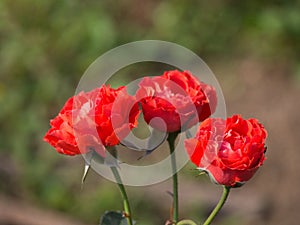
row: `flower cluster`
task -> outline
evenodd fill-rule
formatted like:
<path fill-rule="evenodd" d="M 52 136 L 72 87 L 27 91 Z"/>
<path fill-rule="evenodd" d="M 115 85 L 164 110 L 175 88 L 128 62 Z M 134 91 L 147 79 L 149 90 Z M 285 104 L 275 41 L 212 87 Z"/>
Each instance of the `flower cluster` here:
<path fill-rule="evenodd" d="M 104 85 L 89 92 L 81 92 L 68 100 L 55 118 L 50 121 L 51 127 L 43 139 L 54 147 L 58 152 L 67 155 L 75 155 L 93 152 L 98 153 L 102 158 L 106 158 L 106 148 L 117 145 L 129 134 L 132 129 L 138 126 L 138 117 L 142 113 L 146 123 L 158 130 L 169 133 L 168 140 L 171 152 L 178 134 L 189 129 L 201 122 L 195 137 L 190 138 L 185 140 L 185 147 L 191 162 L 195 164 L 198 169 L 207 173 L 214 182 L 224 186 L 224 196 L 221 198 L 225 201 L 231 188 L 240 186 L 250 179 L 264 162 L 266 149 L 265 143 L 267 136 L 267 132 L 257 119 L 244 119 L 238 114 L 226 119 L 211 117 L 217 106 L 217 95 L 214 87 L 200 81 L 188 71 L 165 71 L 162 76 L 144 77 L 139 84 L 139 88 L 134 96 L 128 94 L 125 87 L 114 89 L 109 86 Z M 174 224 L 178 223 L 177 186 L 176 172 L 173 176 L 174 193 L 173 218 L 167 223 Z M 124 198 L 125 209 L 127 217 L 127 224 L 132 225 L 131 213 L 124 188 L 120 187 Z M 120 178 L 116 168 L 111 168 L 120 186 Z M 220 208 L 213 210 L 213 216 L 210 216 L 205 224 L 209 224 Z M 177 162 L 173 161 L 172 168 L 176 167 Z"/>
<path fill-rule="evenodd" d="M 231 118 L 224 120 L 220 118 L 209 118 L 216 108 L 217 98 L 215 88 L 200 81 L 188 71 L 165 71 L 162 76 L 146 77 L 140 82 L 136 96 L 129 96 L 124 86 L 116 89 L 104 85 L 89 92 L 81 92 L 67 101 L 58 115 L 50 123 L 52 127 L 45 135 L 44 140 L 50 144 L 60 153 L 69 155 L 83 154 L 93 150 L 105 158 L 105 147 L 119 144 L 121 140 L 127 136 L 131 129 L 137 126 L 137 122 L 140 111 L 137 103 L 140 103 L 145 121 L 153 127 L 160 130 L 166 129 L 167 132 L 178 132 L 188 129 L 202 121 L 196 136 L 185 141 L 185 146 L 191 160 L 199 169 L 207 172 L 216 183 L 231 186 L 236 186 L 250 179 L 265 159 L 264 153 L 266 149 L 265 144 L 267 133 L 261 124 L 255 119 L 244 120 L 240 115 L 235 115 Z M 151 123 L 152 118 L 162 118 L 166 124 L 155 121 Z"/>

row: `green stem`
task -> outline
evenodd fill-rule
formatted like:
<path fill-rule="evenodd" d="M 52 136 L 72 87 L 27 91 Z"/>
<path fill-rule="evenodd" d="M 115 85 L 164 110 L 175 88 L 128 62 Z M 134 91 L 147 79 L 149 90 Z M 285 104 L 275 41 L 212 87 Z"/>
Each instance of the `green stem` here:
<path fill-rule="evenodd" d="M 178 213 L 179 209 L 178 204 L 178 182 L 177 171 L 175 151 L 175 140 L 179 133 L 177 132 L 172 132 L 171 134 L 170 132 L 167 140 L 169 145 L 171 157 L 171 162 L 173 177 L 172 175 L 173 185 L 173 222 L 176 224 L 178 221 Z"/>
<path fill-rule="evenodd" d="M 218 203 L 214 209 L 211 213 L 209 217 L 206 220 L 203 225 L 207 225 L 211 224 L 212 221 L 221 209 L 225 202 L 228 197 L 231 187 L 225 186 L 223 186 L 223 193 L 221 197 L 221 198 Z"/>
<path fill-rule="evenodd" d="M 112 165 L 111 170 L 115 178 L 122 196 L 123 200 L 123 204 L 126 218 L 127 220 L 128 225 L 133 225 L 132 219 L 130 206 L 126 191 L 121 179 L 120 175 L 117 168 L 113 166 Z"/>

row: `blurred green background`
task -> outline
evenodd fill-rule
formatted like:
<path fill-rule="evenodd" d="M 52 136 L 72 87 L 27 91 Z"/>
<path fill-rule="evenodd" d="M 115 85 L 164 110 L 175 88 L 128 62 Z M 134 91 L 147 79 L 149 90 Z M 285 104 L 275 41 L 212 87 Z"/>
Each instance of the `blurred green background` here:
<path fill-rule="evenodd" d="M 69 157 L 60 155 L 46 143 L 41 140 L 49 127 L 49 120 L 55 116 L 68 98 L 74 94 L 77 84 L 85 70 L 96 58 L 110 49 L 132 41 L 148 39 L 156 39 L 174 42 L 190 49 L 198 54 L 213 70 L 223 89 L 227 105 L 228 114 L 241 113 L 247 117 L 258 117 L 266 126 L 269 131 L 269 156 L 266 164 L 252 181 L 243 188 L 232 191 L 230 199 L 215 224 L 281 224 L 298 225 L 300 218 L 296 210 L 299 205 L 299 158 L 297 138 L 300 134 L 299 129 L 300 61 L 300 2 L 295 0 L 240 1 L 236 0 L 188 1 L 166 1 L 150 0 L 140 1 L 52 0 L 48 1 L 28 0 L 0 0 L 0 225 L 41 224 L 97 224 L 100 215 L 107 209 L 115 210 L 122 209 L 118 188 L 112 183 L 91 172 L 82 191 L 80 183 L 83 167 L 82 157 Z M 180 174 L 182 218 L 190 217 L 198 222 L 208 213 L 216 202 L 221 191 L 216 185 L 210 184 L 207 178 L 199 178 L 192 165 L 188 165 Z M 166 193 L 171 188 L 169 181 L 149 187 L 129 187 L 129 193 L 138 224 L 147 225 L 163 224 L 168 219 L 171 197 Z M 138 67 L 121 80 L 117 80 L 115 84 L 127 82 L 135 78 L 139 71 Z"/>

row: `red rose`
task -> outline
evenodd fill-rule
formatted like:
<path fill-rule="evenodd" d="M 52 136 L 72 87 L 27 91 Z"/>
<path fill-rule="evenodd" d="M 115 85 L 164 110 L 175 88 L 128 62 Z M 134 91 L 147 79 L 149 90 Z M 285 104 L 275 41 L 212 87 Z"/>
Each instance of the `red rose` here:
<path fill-rule="evenodd" d="M 116 90 L 105 86 L 101 87 L 86 93 L 82 92 L 68 100 L 60 112 L 50 123 L 52 127 L 45 135 L 44 140 L 54 147 L 59 153 L 69 155 L 84 154 L 91 150 L 98 152 L 101 156 L 105 156 L 105 146 L 111 146 L 119 144 L 120 140 L 125 137 L 131 129 L 137 125 L 137 119 L 140 112 L 136 103 L 134 106 L 135 98 L 127 94 L 126 90 L 123 86 Z M 131 110 L 131 105 L 134 105 Z"/>
<path fill-rule="evenodd" d="M 158 117 L 164 120 L 166 125 L 166 130 L 169 132 L 174 132 L 187 129 L 209 117 L 215 110 L 217 101 L 215 89 L 211 86 L 201 82 L 188 71 L 181 72 L 177 70 L 172 71 L 166 71 L 162 76 L 150 77 L 145 77 L 139 84 L 140 87 L 137 93 L 137 98 L 141 101 L 145 121 L 149 124 L 153 118 Z M 153 120 L 151 124 L 154 128 L 165 131 L 165 125 L 158 120 Z"/>
<path fill-rule="evenodd" d="M 265 159 L 265 154 L 266 149 L 265 144 L 267 133 L 263 126 L 255 119 L 244 120 L 240 115 L 235 115 L 225 121 L 225 120 L 219 118 L 207 119 L 201 124 L 195 138 L 189 139 L 185 141 L 185 146 L 192 162 L 200 169 L 206 171 L 215 182 L 227 186 L 239 186 L 250 179 L 261 165 Z"/>

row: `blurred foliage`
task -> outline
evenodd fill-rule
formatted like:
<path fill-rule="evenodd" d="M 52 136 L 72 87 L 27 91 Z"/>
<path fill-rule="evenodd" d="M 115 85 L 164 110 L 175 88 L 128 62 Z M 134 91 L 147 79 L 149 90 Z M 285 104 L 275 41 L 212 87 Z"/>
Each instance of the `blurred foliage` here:
<path fill-rule="evenodd" d="M 76 170 L 73 162 L 78 165 L 78 161 L 58 155 L 52 148 L 42 141 L 43 136 L 49 127 L 48 121 L 55 116 L 66 100 L 72 95 L 81 76 L 91 62 L 106 51 L 121 44 L 142 39 L 159 39 L 174 42 L 189 48 L 205 59 L 225 59 L 250 56 L 277 62 L 286 62 L 300 77 L 300 22 L 300 1 L 269 0 L 263 1 L 213 0 L 209 2 L 193 0 L 184 1 L 180 0 L 168 1 L 149 0 L 141 1 L 135 0 L 131 1 L 59 0 L 44 1 L 34 0 L 0 0 L 0 160 L 0 178 L 5 181 L 0 184 L 0 190 L 7 194 L 16 195 L 39 204 L 70 212 L 88 222 L 94 221 L 102 210 L 120 208 L 117 189 L 112 191 L 110 186 L 93 187 L 89 192 L 79 196 L 75 194 L 79 187 L 82 163 Z M 159 214 L 159 208 L 151 204 L 140 203 L 136 202 L 135 207 L 141 217 L 151 217 L 146 210 Z M 133 76 L 127 76 L 122 82 L 131 80 Z M 162 223 L 160 219 L 155 224 Z M 144 210 L 140 209 L 143 204 Z"/>

